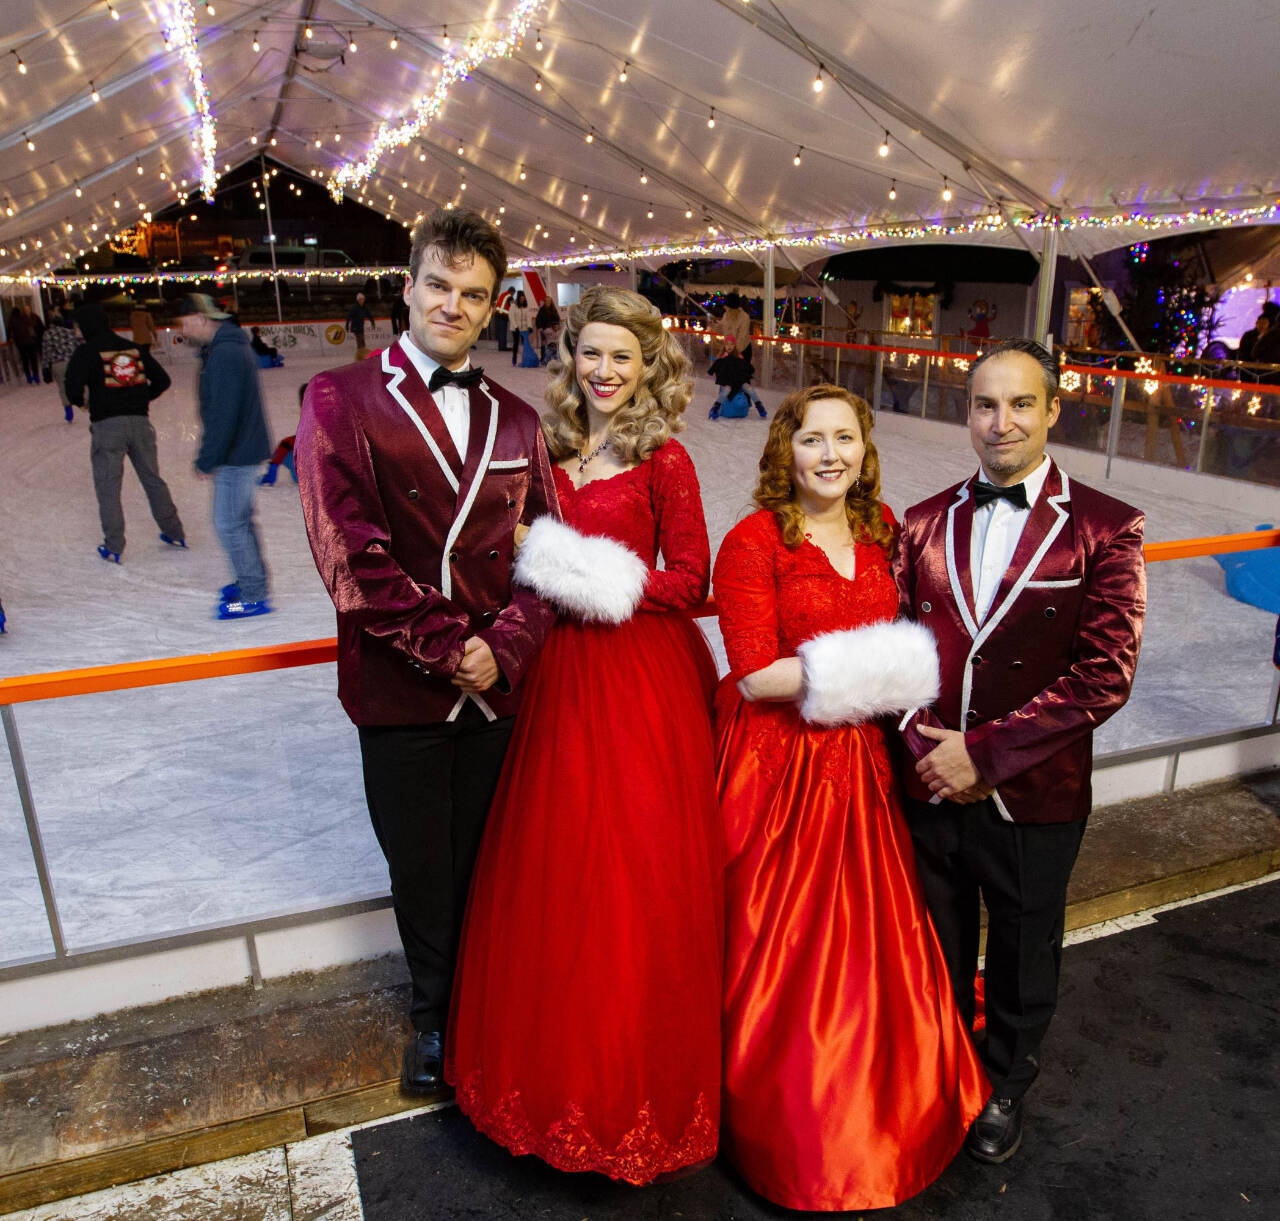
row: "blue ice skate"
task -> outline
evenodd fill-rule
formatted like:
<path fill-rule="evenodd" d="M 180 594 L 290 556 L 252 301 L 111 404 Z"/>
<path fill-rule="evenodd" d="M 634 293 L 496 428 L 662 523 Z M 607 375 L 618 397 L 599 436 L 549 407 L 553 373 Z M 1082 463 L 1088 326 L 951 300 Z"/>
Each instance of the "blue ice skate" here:
<path fill-rule="evenodd" d="M 183 549 L 187 549 L 187 545 L 184 538 L 176 538 L 162 531 L 159 535 L 160 541 L 172 547 Z"/>
<path fill-rule="evenodd" d="M 111 550 L 104 541 L 97 548 L 97 552 L 103 560 L 119 564 L 121 563 L 121 556 L 119 552 Z"/>
<path fill-rule="evenodd" d="M 272 608 L 266 599 L 254 601 L 244 601 L 238 600 L 222 601 L 217 608 L 217 619 L 222 620 L 238 619 L 264 615 L 272 612 Z"/>

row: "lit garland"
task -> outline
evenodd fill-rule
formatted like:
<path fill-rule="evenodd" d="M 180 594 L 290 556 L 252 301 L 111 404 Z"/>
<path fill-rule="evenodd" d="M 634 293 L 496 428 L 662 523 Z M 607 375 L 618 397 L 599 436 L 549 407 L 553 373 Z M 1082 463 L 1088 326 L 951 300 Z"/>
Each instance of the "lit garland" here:
<path fill-rule="evenodd" d="M 346 190 L 359 188 L 373 173 L 380 160 L 393 148 L 405 146 L 433 121 L 441 111 L 454 84 L 467 78 L 474 69 L 487 60 L 509 57 L 519 44 L 529 24 L 546 0 L 518 0 L 502 34 L 492 38 L 471 38 L 457 54 L 447 54 L 442 65 L 440 78 L 433 91 L 419 98 L 413 117 L 398 123 L 382 122 L 362 161 L 343 166 L 329 180 L 329 191 L 334 200 L 340 200 Z"/>
<path fill-rule="evenodd" d="M 175 43 L 191 78 L 196 110 L 199 116 L 199 129 L 194 143 L 200 158 L 201 185 L 207 199 L 212 200 L 217 185 L 216 154 L 216 132 L 209 93 L 204 76 L 191 0 L 165 0 L 168 12 L 167 37 L 171 43 Z"/>

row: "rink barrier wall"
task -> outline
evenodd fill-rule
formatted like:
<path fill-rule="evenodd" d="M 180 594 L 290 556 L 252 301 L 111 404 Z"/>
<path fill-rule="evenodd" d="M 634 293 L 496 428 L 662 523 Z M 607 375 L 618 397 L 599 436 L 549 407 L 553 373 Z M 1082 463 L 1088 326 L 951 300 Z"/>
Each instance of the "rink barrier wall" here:
<path fill-rule="evenodd" d="M 15 705 L 28 702 L 331 663 L 336 661 L 336 637 L 262 647 L 13 677 L 0 680 L 0 713 L 54 950 L 0 967 L 0 1036 L 215 988 L 252 983 L 400 952 L 390 897 L 384 894 L 304 910 L 265 914 L 245 921 L 197 927 L 151 938 L 132 939 L 71 951 L 67 949 L 18 733 Z M 1280 675 L 1277 671 L 1263 719 L 1254 725 L 1107 753 L 1094 759 L 1094 805 L 1104 805 L 1274 767 L 1280 716 Z M 1280 528 L 1245 533 L 1147 544 L 1143 551 L 1149 564 L 1280 546 Z M 693 612 L 696 618 L 717 615 L 713 601 Z M 1240 862 L 1240 869 L 1267 871 L 1266 862 Z"/>

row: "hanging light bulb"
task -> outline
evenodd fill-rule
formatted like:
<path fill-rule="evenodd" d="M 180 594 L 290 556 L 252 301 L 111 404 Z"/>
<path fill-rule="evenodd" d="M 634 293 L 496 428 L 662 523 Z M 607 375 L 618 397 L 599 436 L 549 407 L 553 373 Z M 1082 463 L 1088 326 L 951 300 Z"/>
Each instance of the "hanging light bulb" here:
<path fill-rule="evenodd" d="M 258 142 L 258 138 L 256 134 L 251 135 L 250 141 L 251 145 L 257 146 Z"/>
<path fill-rule="evenodd" d="M 692 219 L 693 213 L 692 209 L 686 207 L 685 216 L 686 219 Z"/>
<path fill-rule="evenodd" d="M 77 181 L 74 192 L 76 198 L 81 198 L 83 194 L 82 188 L 80 186 Z"/>
<path fill-rule="evenodd" d="M 887 128 L 884 133 L 884 137 L 877 151 L 880 157 L 885 158 L 889 156 L 890 152 L 889 133 Z"/>
<path fill-rule="evenodd" d="M 309 41 L 313 39 L 313 31 L 311 25 L 304 26 L 304 38 Z"/>
<path fill-rule="evenodd" d="M 711 106 L 709 115 L 706 124 L 709 129 L 713 129 L 716 125 L 715 114 L 715 108 Z"/>
<path fill-rule="evenodd" d="M 27 75 L 27 67 L 21 57 L 16 50 L 11 50 L 11 54 L 13 54 L 17 61 L 18 71 L 21 75 Z"/>
<path fill-rule="evenodd" d="M 526 180 L 527 176 L 526 168 L 522 163 L 519 174 L 519 179 L 522 181 Z"/>
<path fill-rule="evenodd" d="M 458 156 L 464 156 L 464 146 L 460 143 L 457 147 L 456 152 Z"/>
<path fill-rule="evenodd" d="M 646 215 L 648 219 L 653 219 L 654 215 L 654 211 L 652 205 L 650 204 L 647 210 Z"/>
<path fill-rule="evenodd" d="M 897 196 L 896 185 L 896 179 L 891 180 L 891 186 L 887 196 L 891 201 L 896 200 Z"/>
<path fill-rule="evenodd" d="M 276 137 L 272 136 L 270 139 L 269 143 L 271 147 L 276 147 L 278 142 Z"/>
<path fill-rule="evenodd" d="M 26 145 L 29 151 L 34 152 L 36 147 L 34 141 L 30 137 L 23 133 L 26 140 Z"/>
<path fill-rule="evenodd" d="M 171 42 L 168 29 L 167 28 L 162 31 L 162 36 L 165 48 L 167 50 L 171 49 Z"/>
<path fill-rule="evenodd" d="M 649 180 L 646 172 L 642 170 L 640 176 L 640 183 L 643 185 L 647 185 Z"/>
<path fill-rule="evenodd" d="M 144 171 L 140 161 L 136 162 L 136 172 L 139 176 L 143 175 Z"/>
<path fill-rule="evenodd" d="M 802 159 L 802 154 L 804 150 L 804 146 L 799 146 L 793 158 L 793 165 L 797 167 L 801 165 Z"/>
<path fill-rule="evenodd" d="M 812 87 L 814 92 L 818 93 L 822 92 L 824 88 L 823 70 L 823 66 L 820 62 Z"/>
<path fill-rule="evenodd" d="M 540 28 L 536 33 L 535 50 L 541 52 L 544 48 L 543 41 L 541 35 Z"/>
<path fill-rule="evenodd" d="M 121 205 L 118 197 L 113 197 L 113 206 L 115 209 L 119 209 Z"/>
<path fill-rule="evenodd" d="M 942 198 L 944 202 L 950 202 L 953 197 L 953 192 L 946 176 L 943 177 L 943 183 Z"/>
<path fill-rule="evenodd" d="M 534 87 L 535 91 L 540 92 L 543 90 L 543 81 L 539 73 L 536 77 Z"/>
<path fill-rule="evenodd" d="M 627 81 L 628 77 L 629 61 L 626 61 L 619 73 L 619 81 L 623 83 Z"/>
<path fill-rule="evenodd" d="M 318 149 L 322 147 L 322 140 L 320 136 L 316 136 L 314 143 L 314 147 Z"/>
<path fill-rule="evenodd" d="M 390 49 L 394 51 L 398 48 L 399 42 L 397 33 L 393 31 L 389 44 Z"/>
<path fill-rule="evenodd" d="M 585 136 L 585 142 L 588 144 L 592 144 L 595 138 L 594 133 L 594 128 L 592 127 Z"/>
<path fill-rule="evenodd" d="M 540 222 L 535 222 L 535 231 L 541 231 L 542 227 Z"/>
<path fill-rule="evenodd" d="M 420 151 L 419 156 L 419 161 L 424 163 L 427 159 L 425 152 Z"/>
<path fill-rule="evenodd" d="M 206 0 L 206 4 L 205 6 L 207 15 L 211 16 L 211 17 L 215 15 L 215 10 L 214 6 L 210 0 Z"/>
<path fill-rule="evenodd" d="M 255 30 L 252 41 L 252 50 L 257 54 L 260 50 L 260 43 L 257 32 Z"/>
<path fill-rule="evenodd" d="M 589 201 L 589 192 L 585 189 L 582 193 L 581 198 L 584 203 Z"/>
<path fill-rule="evenodd" d="M 447 25 L 442 26 L 442 41 L 446 48 L 451 45 L 451 40 L 448 31 Z"/>
<path fill-rule="evenodd" d="M 353 54 L 358 51 L 358 46 L 352 34 L 349 32 L 348 50 Z"/>
<path fill-rule="evenodd" d="M 576 244 L 576 238 L 574 235 L 570 235 L 569 240 L 570 244 Z"/>
<path fill-rule="evenodd" d="M 498 210 L 500 214 L 505 214 L 506 211 L 505 204 L 500 205 Z"/>
<path fill-rule="evenodd" d="M 119 19 L 119 14 L 112 4 L 108 0 L 107 7 L 110 15 L 112 19 L 118 21 Z"/>
<path fill-rule="evenodd" d="M 335 131 L 334 138 L 335 143 L 340 143 L 342 138 L 340 132 Z"/>

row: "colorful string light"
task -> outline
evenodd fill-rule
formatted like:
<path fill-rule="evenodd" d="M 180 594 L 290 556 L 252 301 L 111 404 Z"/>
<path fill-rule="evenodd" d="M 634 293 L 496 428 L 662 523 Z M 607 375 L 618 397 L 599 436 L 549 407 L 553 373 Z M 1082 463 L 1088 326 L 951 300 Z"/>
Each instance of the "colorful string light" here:
<path fill-rule="evenodd" d="M 217 185 L 216 154 L 217 148 L 215 123 L 199 50 L 195 17 L 190 0 L 162 0 L 167 13 L 166 38 L 175 43 L 191 79 L 195 108 L 199 118 L 197 133 L 193 142 L 199 156 L 201 172 L 201 185 L 207 199 L 212 199 Z"/>
<path fill-rule="evenodd" d="M 444 105 L 454 84 L 465 79 L 481 64 L 492 59 L 510 57 L 518 46 L 530 22 L 546 0 L 518 0 L 502 32 L 492 37 L 472 37 L 456 52 L 447 54 L 442 65 L 439 80 L 433 90 L 419 98 L 413 116 L 400 122 L 382 122 L 363 158 L 359 162 L 346 164 L 331 176 L 328 185 L 331 196 L 338 202 L 346 191 L 359 188 L 374 172 L 383 157 L 393 149 L 406 146 L 437 117 Z"/>

